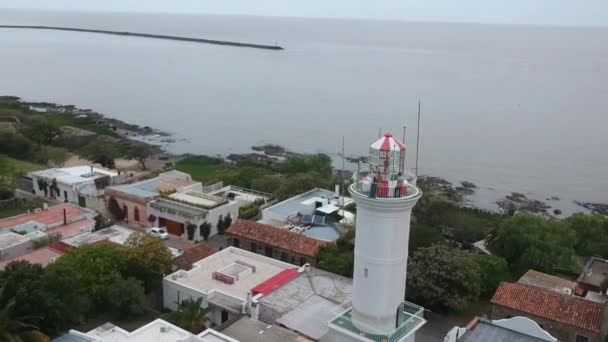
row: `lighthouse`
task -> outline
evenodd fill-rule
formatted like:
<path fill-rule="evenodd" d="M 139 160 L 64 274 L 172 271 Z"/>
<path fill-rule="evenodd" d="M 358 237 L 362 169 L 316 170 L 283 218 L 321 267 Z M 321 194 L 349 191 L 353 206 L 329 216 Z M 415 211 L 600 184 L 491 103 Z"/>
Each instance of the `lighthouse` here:
<path fill-rule="evenodd" d="M 397 342 L 414 342 L 416 331 L 425 324 L 422 307 L 405 301 L 407 266 L 411 213 L 412 209 L 423 194 L 416 186 L 416 176 L 405 169 L 406 146 L 388 133 L 370 145 L 368 166 L 357 171 L 349 190 L 357 206 L 352 303 L 352 307 L 340 313 L 328 323 L 335 342 L 359 341 Z"/>

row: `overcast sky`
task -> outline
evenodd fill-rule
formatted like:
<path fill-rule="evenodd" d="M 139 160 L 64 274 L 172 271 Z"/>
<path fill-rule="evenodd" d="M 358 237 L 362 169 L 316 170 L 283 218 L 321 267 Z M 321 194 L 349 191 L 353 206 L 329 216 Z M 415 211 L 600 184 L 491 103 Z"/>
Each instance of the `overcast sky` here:
<path fill-rule="evenodd" d="M 583 26 L 608 26 L 608 0 L 300 0 L 296 1 L 290 0 L 0 0 L 0 7 L 15 8 L 59 9 L 109 11 L 163 12 L 248 15 L 351 18 L 394 19 L 415 21 L 458 22 Z"/>

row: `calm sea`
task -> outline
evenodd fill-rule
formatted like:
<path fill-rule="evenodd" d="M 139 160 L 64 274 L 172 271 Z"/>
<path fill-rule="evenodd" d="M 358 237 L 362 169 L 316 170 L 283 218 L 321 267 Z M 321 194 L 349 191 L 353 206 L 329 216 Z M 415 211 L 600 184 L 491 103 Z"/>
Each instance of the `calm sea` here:
<path fill-rule="evenodd" d="M 587 29 L 278 18 L 41 12 L 0 11 L 0 24 L 56 25 L 165 34 L 281 45 L 286 51 L 269 51 L 139 38 L 65 32 L 0 29 L 0 94 L 18 95 L 27 100 L 49 101 L 89 108 L 132 123 L 151 126 L 173 133 L 178 141 L 168 146 L 169 151 L 216 155 L 248 151 L 253 144 L 277 143 L 299 152 L 324 152 L 337 155 L 344 135 L 347 155 L 367 154 L 367 145 L 377 137 L 379 128 L 401 136 L 403 124 L 407 124 L 408 164 L 414 167 L 417 101 L 422 100 L 420 172 L 444 177 L 452 181 L 469 180 L 481 187 L 473 200 L 479 207 L 494 208 L 493 201 L 513 190 L 541 200 L 556 195 L 562 200 L 549 202 L 567 213 L 575 209 L 572 200 L 608 202 L 608 86 L 608 30 Z"/>

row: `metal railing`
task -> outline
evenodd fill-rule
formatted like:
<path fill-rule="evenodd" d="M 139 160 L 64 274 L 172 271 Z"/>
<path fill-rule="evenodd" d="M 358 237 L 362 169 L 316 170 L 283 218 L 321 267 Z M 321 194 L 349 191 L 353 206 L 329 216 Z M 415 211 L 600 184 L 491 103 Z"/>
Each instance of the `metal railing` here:
<path fill-rule="evenodd" d="M 352 308 L 339 315 L 329 322 L 329 325 L 336 329 L 341 330 L 350 335 L 355 336 L 360 340 L 378 342 L 396 342 L 410 333 L 414 332 L 427 322 L 423 317 L 424 308 L 412 303 L 404 302 L 400 306 L 399 313 L 397 317 L 397 327 L 391 331 L 383 331 L 377 328 L 374 328 L 357 321 L 352 318 Z"/>
<path fill-rule="evenodd" d="M 353 183 L 351 187 L 353 190 L 362 195 L 372 198 L 378 198 L 397 199 L 417 196 L 420 191 L 416 186 L 416 176 L 408 171 L 404 172 L 403 176 L 404 182 L 397 179 L 390 180 L 380 183 L 375 180 L 372 172 L 367 169 L 364 169 L 353 175 Z"/>

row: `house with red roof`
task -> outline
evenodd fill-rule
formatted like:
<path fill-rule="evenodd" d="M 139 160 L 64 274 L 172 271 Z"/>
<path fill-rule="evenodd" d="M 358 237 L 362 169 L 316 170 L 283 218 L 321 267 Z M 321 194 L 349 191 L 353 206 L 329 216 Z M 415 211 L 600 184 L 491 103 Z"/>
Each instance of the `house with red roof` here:
<path fill-rule="evenodd" d="M 299 265 L 310 264 L 316 266 L 316 254 L 320 248 L 331 243 L 324 241 L 309 237 L 305 235 L 269 225 L 241 219 L 237 219 L 225 233 L 229 238 L 229 243 L 235 247 L 241 248 L 279 260 Z"/>
<path fill-rule="evenodd" d="M 509 283 L 503 282 L 496 291 L 491 301 L 492 305 L 492 319 L 500 319 L 521 316 L 529 318 L 536 322 L 545 330 L 560 341 L 585 342 L 604 342 L 607 334 L 606 305 L 571 295 L 557 292 L 543 287 L 520 283 Z"/>

